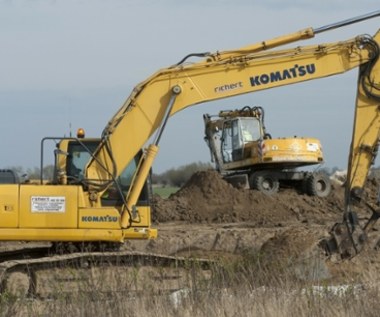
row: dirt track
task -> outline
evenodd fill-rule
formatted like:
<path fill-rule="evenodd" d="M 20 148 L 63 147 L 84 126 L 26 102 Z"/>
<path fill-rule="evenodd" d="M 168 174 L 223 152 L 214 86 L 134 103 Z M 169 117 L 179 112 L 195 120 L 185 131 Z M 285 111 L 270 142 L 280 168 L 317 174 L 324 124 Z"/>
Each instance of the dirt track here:
<path fill-rule="evenodd" d="M 269 196 L 256 191 L 236 189 L 223 180 L 215 171 L 197 172 L 182 189 L 167 199 L 154 198 L 154 222 L 159 231 L 158 239 L 151 241 L 131 241 L 126 246 L 135 250 L 170 254 L 237 257 L 246 252 L 261 252 L 266 254 L 271 261 L 282 261 L 290 258 L 300 262 L 312 258 L 324 266 L 313 276 L 317 279 L 348 280 L 376 282 L 371 274 L 380 272 L 380 253 L 373 248 L 379 238 L 377 227 L 370 233 L 370 247 L 352 260 L 337 264 L 335 258 L 327 259 L 318 245 L 319 241 L 328 235 L 328 231 L 334 223 L 342 220 L 344 189 L 339 186 L 334 186 L 331 195 L 327 198 L 312 197 L 284 188 L 276 196 Z M 368 182 L 365 201 L 375 201 L 378 183 L 373 179 Z M 359 206 L 358 210 L 360 219 L 368 218 L 370 214 Z"/>

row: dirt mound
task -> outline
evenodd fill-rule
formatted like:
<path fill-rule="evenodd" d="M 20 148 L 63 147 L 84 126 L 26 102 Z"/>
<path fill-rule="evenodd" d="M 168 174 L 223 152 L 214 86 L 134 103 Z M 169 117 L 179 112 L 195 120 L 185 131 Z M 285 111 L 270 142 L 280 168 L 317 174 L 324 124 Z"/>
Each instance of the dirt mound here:
<path fill-rule="evenodd" d="M 340 217 L 343 206 L 343 188 L 336 188 L 328 198 L 320 198 L 297 193 L 294 189 L 281 189 L 278 194 L 271 196 L 252 190 L 237 189 L 227 182 L 215 171 L 204 171 L 195 173 L 185 186 L 167 199 L 154 198 L 154 221 L 158 222 L 177 221 L 185 221 L 191 223 L 214 223 L 247 222 L 256 226 L 280 226 L 291 221 L 307 223 L 311 221 L 314 223 L 323 224 Z"/>

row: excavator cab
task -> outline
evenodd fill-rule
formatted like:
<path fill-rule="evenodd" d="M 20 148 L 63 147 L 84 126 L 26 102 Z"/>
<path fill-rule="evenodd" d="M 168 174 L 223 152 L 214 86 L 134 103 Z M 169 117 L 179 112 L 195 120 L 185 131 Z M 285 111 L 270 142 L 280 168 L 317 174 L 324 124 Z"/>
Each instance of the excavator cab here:
<path fill-rule="evenodd" d="M 58 184 L 69 184 L 71 185 L 80 184 L 84 177 L 84 172 L 87 164 L 90 160 L 97 147 L 98 147 L 101 139 L 90 139 L 68 138 L 57 138 L 59 141 L 54 152 L 55 160 L 55 166 L 54 170 L 53 183 Z"/>
<path fill-rule="evenodd" d="M 261 121 L 258 117 L 238 117 L 231 119 L 226 119 L 224 122 L 222 132 L 221 142 L 223 158 L 224 163 L 226 163 L 241 160 L 244 158 L 244 151 L 245 147 L 249 142 L 258 141 L 263 138 L 263 130 L 262 126 Z"/>
<path fill-rule="evenodd" d="M 86 185 L 85 176 L 84 172 L 88 163 L 93 156 L 100 143 L 100 139 L 90 138 L 63 138 L 58 144 L 55 153 L 55 174 L 54 178 L 56 183 L 64 183 L 73 185 L 78 184 Z M 101 197 L 101 202 L 102 206 L 111 206 L 120 208 L 125 202 L 123 197 L 127 196 L 142 154 L 141 150 L 116 179 L 110 187 L 105 191 Z M 138 199 L 138 205 L 149 206 L 149 202 L 151 194 L 150 178 L 149 176 Z"/>
<path fill-rule="evenodd" d="M 84 171 L 87 164 L 91 158 L 92 154 L 95 151 L 99 144 L 99 140 L 93 139 L 95 140 L 90 139 L 88 140 L 84 140 L 80 142 L 75 140 L 71 140 L 67 145 L 66 168 L 66 174 L 68 179 L 68 183 L 79 183 L 84 177 Z"/>

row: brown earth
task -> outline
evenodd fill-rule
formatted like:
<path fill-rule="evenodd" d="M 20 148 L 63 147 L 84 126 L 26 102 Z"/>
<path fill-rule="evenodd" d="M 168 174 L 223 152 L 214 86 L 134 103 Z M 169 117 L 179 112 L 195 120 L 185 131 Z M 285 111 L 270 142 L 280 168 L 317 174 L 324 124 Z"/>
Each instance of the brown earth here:
<path fill-rule="evenodd" d="M 278 194 L 270 196 L 257 191 L 238 189 L 228 183 L 215 171 L 197 172 L 184 187 L 167 199 L 154 196 L 154 207 L 153 220 L 159 231 L 159 236 L 156 240 L 127 242 L 127 247 L 134 250 L 154 252 L 173 255 L 221 256 L 236 257 L 247 252 L 260 252 L 267 255 L 269 262 L 289 261 L 291 259 L 298 263 L 305 263 L 305 259 L 313 259 L 313 264 L 308 265 L 317 280 L 326 278 L 346 281 L 348 275 L 351 280 L 364 280 L 374 282 L 373 272 L 377 277 L 380 270 L 380 254 L 373 248 L 379 238 L 377 226 L 370 234 L 370 242 L 367 249 L 353 259 L 342 262 L 336 257 L 327 257 L 318 245 L 323 238 L 328 236 L 328 232 L 334 223 L 342 221 L 344 188 L 335 185 L 330 196 L 326 198 L 312 197 L 289 188 L 282 188 Z M 368 181 L 364 201 L 376 201 L 378 182 L 375 178 Z M 358 206 L 357 211 L 361 220 L 369 219 L 370 214 L 364 206 Z M 300 277 L 310 278 L 310 274 L 301 269 Z M 315 273 L 315 263 L 318 263 L 319 271 Z"/>

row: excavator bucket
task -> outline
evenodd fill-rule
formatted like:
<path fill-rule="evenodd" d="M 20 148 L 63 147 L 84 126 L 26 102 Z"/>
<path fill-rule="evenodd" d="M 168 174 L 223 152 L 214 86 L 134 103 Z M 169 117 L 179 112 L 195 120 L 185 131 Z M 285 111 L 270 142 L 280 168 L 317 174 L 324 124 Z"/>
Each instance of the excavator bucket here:
<path fill-rule="evenodd" d="M 320 245 L 323 247 L 327 255 L 339 254 L 342 260 L 351 258 L 357 255 L 362 250 L 368 239 L 368 232 L 374 225 L 380 216 L 379 210 L 371 210 L 373 211 L 372 215 L 363 228 L 360 226 L 356 212 L 345 212 L 342 223 L 336 223 L 330 231 L 330 238 L 322 240 Z"/>
<path fill-rule="evenodd" d="M 323 247 L 328 255 L 339 254 L 342 259 L 349 259 L 353 257 L 361 251 L 366 240 L 367 240 L 367 236 L 365 232 L 359 227 L 352 231 L 349 224 L 344 222 L 340 223 L 336 223 L 333 227 L 330 232 L 330 238 L 326 239 L 321 242 L 322 247 Z"/>

